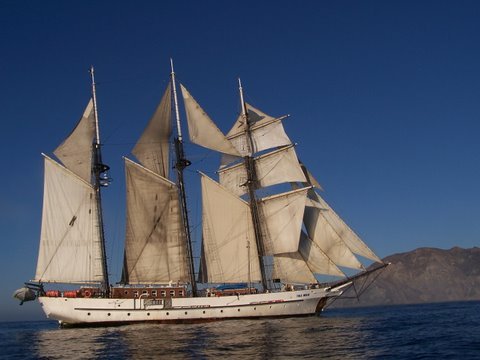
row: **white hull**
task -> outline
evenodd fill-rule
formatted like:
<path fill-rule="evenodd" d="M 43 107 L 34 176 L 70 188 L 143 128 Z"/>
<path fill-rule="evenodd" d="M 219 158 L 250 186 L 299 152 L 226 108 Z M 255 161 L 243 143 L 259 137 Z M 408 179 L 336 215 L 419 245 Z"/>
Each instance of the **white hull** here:
<path fill-rule="evenodd" d="M 171 298 L 171 305 L 169 300 L 153 302 L 147 299 L 81 298 L 47 297 L 39 297 L 39 301 L 48 318 L 58 320 L 62 325 L 101 324 L 116 324 L 140 322 L 188 322 L 243 318 L 276 317 L 312 315 L 321 312 L 328 298 L 339 296 L 343 292 L 324 289 L 314 289 L 233 296 L 184 298 Z"/>

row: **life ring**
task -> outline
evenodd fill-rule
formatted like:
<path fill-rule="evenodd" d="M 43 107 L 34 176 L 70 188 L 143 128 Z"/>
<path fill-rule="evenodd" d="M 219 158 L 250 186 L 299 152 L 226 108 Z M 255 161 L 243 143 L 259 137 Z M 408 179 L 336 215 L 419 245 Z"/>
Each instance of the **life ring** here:
<path fill-rule="evenodd" d="M 90 298 L 92 294 L 90 294 L 92 293 L 88 290 L 84 292 L 84 297 L 89 298 Z"/>

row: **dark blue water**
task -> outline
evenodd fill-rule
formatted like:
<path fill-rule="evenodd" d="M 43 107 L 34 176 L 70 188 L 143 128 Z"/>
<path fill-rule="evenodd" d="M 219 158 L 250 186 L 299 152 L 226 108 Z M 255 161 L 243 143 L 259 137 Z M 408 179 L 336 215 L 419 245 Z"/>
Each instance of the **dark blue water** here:
<path fill-rule="evenodd" d="M 59 329 L 56 322 L 0 323 L 0 359 L 128 359 L 159 358 L 215 359 L 221 356 L 230 359 L 246 358 L 253 359 L 321 358 L 334 359 L 480 359 L 480 302 L 430 304 L 354 309 L 328 309 L 319 317 L 260 320 L 238 320 L 189 325 L 148 324 L 100 328 Z"/>

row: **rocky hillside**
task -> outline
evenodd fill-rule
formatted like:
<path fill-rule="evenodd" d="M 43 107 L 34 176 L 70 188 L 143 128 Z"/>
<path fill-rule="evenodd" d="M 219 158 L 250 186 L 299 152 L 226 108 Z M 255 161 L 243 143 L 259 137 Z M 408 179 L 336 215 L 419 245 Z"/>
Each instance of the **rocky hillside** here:
<path fill-rule="evenodd" d="M 406 253 L 396 254 L 386 257 L 383 261 L 391 263 L 361 297 L 359 302 L 355 299 L 345 299 L 336 301 L 334 305 L 338 307 L 408 304 L 428 302 L 435 302 L 480 300 L 480 248 L 476 247 L 469 249 L 455 248 L 448 250 L 432 248 L 420 248 Z M 354 292 L 349 290 L 346 297 L 353 296 Z"/>

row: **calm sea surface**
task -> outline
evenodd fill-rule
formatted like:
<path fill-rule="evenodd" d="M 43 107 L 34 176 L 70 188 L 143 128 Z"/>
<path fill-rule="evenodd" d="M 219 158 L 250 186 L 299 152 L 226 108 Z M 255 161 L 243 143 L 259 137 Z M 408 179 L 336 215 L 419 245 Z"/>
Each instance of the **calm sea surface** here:
<path fill-rule="evenodd" d="M 281 358 L 383 359 L 480 359 L 480 302 L 463 302 L 354 309 L 328 309 L 319 317 L 260 320 L 239 320 L 190 325 L 149 324 L 99 328 L 59 329 L 56 323 L 50 321 L 22 323 L 18 322 L 0 323 L 0 359 L 94 359 L 185 358 L 214 359 L 218 357 L 260 359 Z"/>

